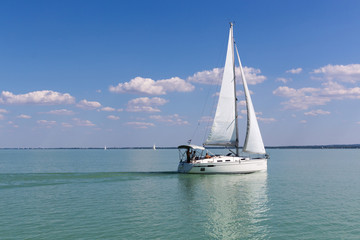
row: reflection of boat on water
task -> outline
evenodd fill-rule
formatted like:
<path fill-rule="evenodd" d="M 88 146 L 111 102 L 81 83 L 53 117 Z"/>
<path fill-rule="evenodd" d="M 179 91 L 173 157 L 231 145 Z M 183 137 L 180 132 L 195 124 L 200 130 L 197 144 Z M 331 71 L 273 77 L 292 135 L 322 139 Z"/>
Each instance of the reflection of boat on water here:
<path fill-rule="evenodd" d="M 267 185 L 267 172 L 264 173 L 240 175 L 179 175 L 179 179 L 182 191 L 180 196 L 182 212 L 185 217 L 184 222 L 188 217 L 190 222 L 198 221 L 202 229 L 207 229 L 205 234 L 207 239 L 265 239 L 268 233 L 267 225 L 263 223 L 267 220 L 268 208 Z"/>
<path fill-rule="evenodd" d="M 233 25 L 231 22 L 227 52 L 221 88 L 217 107 L 211 131 L 204 145 L 211 146 L 219 146 L 231 148 L 235 148 L 235 152 L 231 151 L 228 155 L 208 155 L 208 151 L 204 148 L 200 146 L 190 145 L 182 145 L 178 147 L 180 152 L 180 162 L 178 166 L 178 172 L 185 173 L 249 173 L 263 171 L 267 170 L 267 156 L 258 124 L 256 116 L 240 59 L 233 37 Z M 245 142 L 242 150 L 247 156 L 240 156 L 239 151 L 238 121 L 237 106 L 234 53 L 235 49 L 237 54 L 244 90 L 247 109 L 247 128 Z M 251 158 L 250 154 L 254 155 Z"/>

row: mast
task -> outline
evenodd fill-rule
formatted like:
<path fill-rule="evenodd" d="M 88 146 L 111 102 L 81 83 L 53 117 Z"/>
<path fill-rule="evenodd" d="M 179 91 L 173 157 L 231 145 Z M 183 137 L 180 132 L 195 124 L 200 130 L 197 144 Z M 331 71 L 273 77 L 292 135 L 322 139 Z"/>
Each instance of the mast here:
<path fill-rule="evenodd" d="M 232 49 L 233 67 L 233 72 L 234 80 L 233 78 L 234 88 L 234 92 L 235 110 L 235 120 L 234 118 L 235 124 L 236 139 L 235 141 L 236 155 L 239 156 L 239 142 L 238 123 L 238 118 L 237 105 L 236 86 L 235 66 L 234 52 L 234 48 L 235 42 L 233 35 L 233 25 L 234 25 L 231 21 L 230 23 L 231 35 L 232 41 Z"/>

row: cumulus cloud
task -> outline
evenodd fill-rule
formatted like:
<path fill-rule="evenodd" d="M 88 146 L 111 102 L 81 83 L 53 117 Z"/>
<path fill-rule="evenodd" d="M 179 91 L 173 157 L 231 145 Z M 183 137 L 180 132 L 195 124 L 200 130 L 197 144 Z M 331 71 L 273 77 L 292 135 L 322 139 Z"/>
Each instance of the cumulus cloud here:
<path fill-rule="evenodd" d="M 132 126 L 135 128 L 146 129 L 146 128 L 156 126 L 152 123 L 146 122 L 128 122 L 124 124 Z"/>
<path fill-rule="evenodd" d="M 272 118 L 267 118 L 257 117 L 258 120 L 262 122 L 267 123 L 276 122 L 276 119 Z"/>
<path fill-rule="evenodd" d="M 164 95 L 168 92 L 192 92 L 195 88 L 193 85 L 186 81 L 177 77 L 173 77 L 169 79 L 158 80 L 154 80 L 150 78 L 135 77 L 137 78 L 132 79 L 128 82 L 120 83 L 116 86 L 110 86 L 109 89 L 110 92 L 121 93 L 150 94 L 148 95 Z"/>
<path fill-rule="evenodd" d="M 160 112 L 160 109 L 156 108 L 157 107 L 163 105 L 169 101 L 167 100 L 162 98 L 156 97 L 151 98 L 145 97 L 141 97 L 143 98 L 136 98 L 129 101 L 127 105 L 127 109 L 125 109 L 129 112 Z"/>
<path fill-rule="evenodd" d="M 153 119 L 160 122 L 164 122 L 170 125 L 188 125 L 189 123 L 189 122 L 185 120 L 177 114 L 174 114 L 172 115 L 163 116 L 159 115 L 154 115 L 150 116 L 150 119 Z"/>
<path fill-rule="evenodd" d="M 5 109 L 0 109 L 0 113 L 7 113 L 9 112 Z"/>
<path fill-rule="evenodd" d="M 42 127 L 50 128 L 56 125 L 56 121 L 50 120 L 51 121 L 47 120 L 38 120 L 37 123 Z"/>
<path fill-rule="evenodd" d="M 116 111 L 116 109 L 111 107 L 105 107 L 101 108 L 101 111 L 112 112 L 112 111 Z"/>
<path fill-rule="evenodd" d="M 286 83 L 292 80 L 291 78 L 284 78 L 280 77 L 276 79 L 277 82 L 281 82 Z"/>
<path fill-rule="evenodd" d="M 74 118 L 72 119 L 75 125 L 80 126 L 87 126 L 91 127 L 96 125 L 95 124 L 88 120 L 82 120 L 78 118 Z"/>
<path fill-rule="evenodd" d="M 72 115 L 75 113 L 71 110 L 63 109 L 60 109 L 56 110 L 52 110 L 46 113 L 49 113 L 47 114 L 60 115 Z"/>
<path fill-rule="evenodd" d="M 11 125 L 12 125 L 12 127 L 16 128 L 20 127 L 13 122 L 12 121 L 8 121 L 8 124 Z"/>
<path fill-rule="evenodd" d="M 279 87 L 273 91 L 273 94 L 282 97 L 289 98 L 289 100 L 281 103 L 285 106 L 285 109 L 290 109 L 305 110 L 312 106 L 324 105 L 328 103 L 333 100 L 354 99 L 360 99 L 360 87 L 347 88 L 338 83 L 330 81 L 322 84 L 322 87 L 318 88 L 303 88 L 297 89 L 291 88 L 284 86 Z"/>
<path fill-rule="evenodd" d="M 211 70 L 206 70 L 199 72 L 196 73 L 192 76 L 188 77 L 187 81 L 192 82 L 194 82 L 204 84 L 220 84 L 223 74 L 223 68 L 215 68 Z M 260 75 L 262 70 L 256 68 L 248 67 L 243 67 L 243 68 L 246 80 L 249 85 L 254 85 L 260 83 L 261 83 L 266 80 L 266 76 Z M 241 72 L 239 67 L 235 67 L 235 73 L 237 81 L 241 81 Z"/>
<path fill-rule="evenodd" d="M 18 116 L 17 117 L 17 118 L 24 119 L 31 119 L 32 117 L 28 115 L 22 114 Z"/>
<path fill-rule="evenodd" d="M 43 90 L 41 91 L 37 91 L 31 92 L 24 94 L 19 94 L 17 95 L 12 93 L 8 91 L 2 91 L 1 95 L 0 96 L 0 103 L 5 104 L 30 104 L 49 105 L 68 104 L 72 104 L 75 102 L 75 98 L 70 95 L 71 94 L 65 93 L 65 94 L 53 91 L 47 90 Z"/>
<path fill-rule="evenodd" d="M 301 73 L 303 69 L 301 68 L 295 68 L 293 69 L 287 70 L 286 73 L 297 74 Z"/>
<path fill-rule="evenodd" d="M 112 115 L 107 116 L 108 119 L 113 120 L 119 120 L 120 118 L 120 117 Z"/>
<path fill-rule="evenodd" d="M 330 112 L 328 111 L 323 111 L 325 110 L 317 109 L 319 110 L 314 110 L 307 112 L 304 113 L 304 115 L 311 116 L 326 115 L 330 114 Z"/>
<path fill-rule="evenodd" d="M 325 80 L 330 81 L 337 80 L 343 82 L 355 83 L 360 81 L 360 64 L 338 65 L 332 65 L 330 64 L 323 67 L 316 69 L 311 72 L 313 75 L 315 79 Z"/>
<path fill-rule="evenodd" d="M 80 101 L 76 106 L 83 109 L 95 109 L 101 107 L 101 104 L 99 102 L 93 101 L 88 101 L 84 99 Z"/>
<path fill-rule="evenodd" d="M 328 97 L 323 96 L 319 95 L 320 90 L 322 89 L 310 88 L 304 88 L 298 89 L 290 88 L 286 86 L 282 86 L 277 88 L 277 89 L 273 91 L 273 94 L 279 96 L 289 98 L 289 100 L 285 102 L 282 102 L 282 105 L 284 105 L 286 110 L 287 109 L 307 110 L 310 106 L 324 105 L 332 100 Z"/>
<path fill-rule="evenodd" d="M 70 128 L 74 126 L 73 125 L 69 123 L 63 122 L 62 121 L 61 125 L 66 128 Z"/>
<path fill-rule="evenodd" d="M 212 122 L 213 121 L 213 117 L 211 116 L 205 116 L 201 117 L 202 118 L 198 121 L 201 122 Z"/>
<path fill-rule="evenodd" d="M 244 100 L 242 100 L 238 102 L 238 106 L 246 106 L 246 101 Z"/>

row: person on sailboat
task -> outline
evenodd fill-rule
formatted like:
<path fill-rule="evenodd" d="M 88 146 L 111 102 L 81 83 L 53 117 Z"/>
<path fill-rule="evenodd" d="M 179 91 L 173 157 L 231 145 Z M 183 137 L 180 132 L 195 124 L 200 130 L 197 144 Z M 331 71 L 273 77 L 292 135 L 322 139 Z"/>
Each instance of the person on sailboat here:
<path fill-rule="evenodd" d="M 187 155 L 187 162 L 189 163 L 191 159 L 192 153 L 190 149 L 188 149 L 186 153 Z"/>
<path fill-rule="evenodd" d="M 207 159 L 211 158 L 211 157 L 208 153 L 207 151 L 205 157 Z"/>

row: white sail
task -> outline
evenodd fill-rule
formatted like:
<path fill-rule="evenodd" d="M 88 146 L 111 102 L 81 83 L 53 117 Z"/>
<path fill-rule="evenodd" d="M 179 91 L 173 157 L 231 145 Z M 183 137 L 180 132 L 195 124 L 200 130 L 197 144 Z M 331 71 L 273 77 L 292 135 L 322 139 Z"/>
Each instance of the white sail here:
<path fill-rule="evenodd" d="M 243 148 L 244 153 L 245 152 L 259 154 L 266 154 L 263 142 L 255 112 L 252 102 L 250 94 L 248 88 L 244 73 L 242 66 L 237 48 L 236 49 L 237 55 L 240 67 L 241 75 L 245 94 L 247 110 L 247 129 L 245 141 Z"/>
<path fill-rule="evenodd" d="M 225 64 L 221 88 L 216 112 L 212 127 L 209 135 L 205 143 L 207 145 L 233 146 L 237 146 L 237 138 L 236 133 L 237 129 L 236 124 L 236 113 L 234 110 L 236 109 L 235 88 L 234 58 L 233 29 L 231 24 L 229 36 L 226 59 Z"/>
<path fill-rule="evenodd" d="M 258 154 L 264 154 L 264 156 L 256 156 L 253 158 L 250 156 L 240 156 L 239 149 L 237 115 L 236 83 L 235 79 L 234 48 L 235 46 L 233 35 L 233 24 L 230 22 L 230 29 L 228 45 L 223 77 L 220 93 L 214 120 L 211 131 L 204 145 L 214 145 L 232 147 L 236 147 L 236 153 L 230 149 L 231 153 L 226 155 L 209 155 L 207 150 L 202 147 L 191 145 L 179 145 L 180 161 L 178 167 L 178 172 L 183 173 L 205 174 L 210 173 L 249 173 L 267 171 L 267 162 L 268 156 L 265 151 L 256 116 L 243 70 L 237 48 L 236 50 L 238 57 L 245 94 L 247 109 L 247 129 L 245 142 L 243 148 L 243 152 Z"/>

